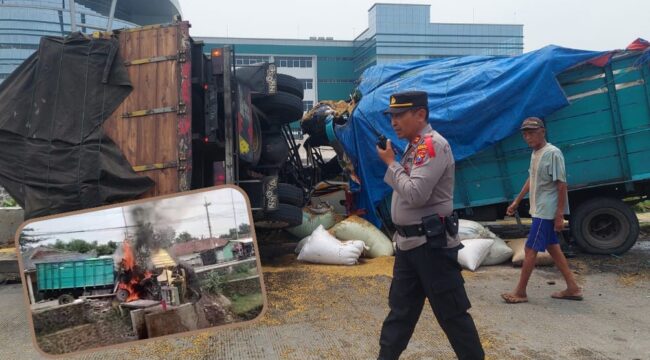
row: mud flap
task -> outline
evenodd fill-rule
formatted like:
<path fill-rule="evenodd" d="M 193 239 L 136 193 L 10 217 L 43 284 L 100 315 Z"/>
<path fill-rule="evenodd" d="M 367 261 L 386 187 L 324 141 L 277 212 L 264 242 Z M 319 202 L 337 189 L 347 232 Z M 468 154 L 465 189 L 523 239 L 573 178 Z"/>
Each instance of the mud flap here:
<path fill-rule="evenodd" d="M 279 209 L 278 188 L 278 176 L 268 176 L 263 178 L 264 200 L 264 207 L 265 211 L 273 211 Z"/>

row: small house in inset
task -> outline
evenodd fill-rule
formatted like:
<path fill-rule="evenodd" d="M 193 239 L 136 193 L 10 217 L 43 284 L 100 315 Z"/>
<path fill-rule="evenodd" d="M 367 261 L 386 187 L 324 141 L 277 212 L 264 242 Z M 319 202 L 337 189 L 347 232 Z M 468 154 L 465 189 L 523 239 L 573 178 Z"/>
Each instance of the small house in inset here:
<path fill-rule="evenodd" d="M 248 258 L 255 256 L 255 251 L 252 237 L 251 239 L 250 237 L 247 238 L 242 238 L 230 241 L 233 243 L 233 251 L 236 257 L 240 260 Z"/>
<path fill-rule="evenodd" d="M 206 238 L 208 239 L 195 240 L 173 245 L 170 252 L 179 259 L 193 266 L 200 266 L 211 265 L 223 262 L 232 261 L 234 258 L 232 243 L 227 239 L 215 238 Z"/>

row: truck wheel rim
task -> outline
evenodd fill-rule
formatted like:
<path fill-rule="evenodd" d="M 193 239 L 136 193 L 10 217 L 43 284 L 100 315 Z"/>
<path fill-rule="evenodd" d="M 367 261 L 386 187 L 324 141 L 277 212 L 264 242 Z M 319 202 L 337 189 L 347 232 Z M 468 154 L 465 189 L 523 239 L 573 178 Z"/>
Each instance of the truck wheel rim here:
<path fill-rule="evenodd" d="M 129 291 L 128 291 L 124 289 L 119 289 L 116 294 L 116 297 L 118 301 L 123 302 L 127 299 L 129 295 Z"/>
<path fill-rule="evenodd" d="M 629 234 L 629 228 L 627 218 L 621 213 L 613 209 L 600 209 L 593 212 L 586 217 L 582 226 L 585 239 L 589 243 L 598 248 L 605 249 L 615 248 L 624 244 Z"/>

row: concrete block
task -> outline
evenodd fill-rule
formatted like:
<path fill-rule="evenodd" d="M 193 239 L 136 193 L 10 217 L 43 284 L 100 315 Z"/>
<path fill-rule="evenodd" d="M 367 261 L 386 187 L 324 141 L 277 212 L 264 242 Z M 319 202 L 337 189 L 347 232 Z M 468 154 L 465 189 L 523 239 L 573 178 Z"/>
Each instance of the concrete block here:
<path fill-rule="evenodd" d="M 170 309 L 159 313 L 146 314 L 145 319 L 148 336 L 151 338 L 167 335 L 180 333 L 199 329 L 199 319 L 194 306 L 188 303 L 175 308 Z"/>
<path fill-rule="evenodd" d="M 147 333 L 147 329 L 145 319 L 145 309 L 137 309 L 139 310 L 134 310 L 130 312 L 130 314 L 133 330 L 136 335 L 138 339 L 145 339 L 148 337 Z"/>
<path fill-rule="evenodd" d="M 197 327 L 201 329 L 201 328 L 205 328 L 210 327 L 210 324 L 207 319 L 206 316 L 203 306 L 198 303 L 193 304 L 194 310 L 195 314 L 196 312 L 197 318 Z"/>
<path fill-rule="evenodd" d="M 18 228 L 24 221 L 24 212 L 22 208 L 18 207 L 0 207 L 0 245 L 7 244 L 13 245 L 14 243 L 15 234 Z"/>

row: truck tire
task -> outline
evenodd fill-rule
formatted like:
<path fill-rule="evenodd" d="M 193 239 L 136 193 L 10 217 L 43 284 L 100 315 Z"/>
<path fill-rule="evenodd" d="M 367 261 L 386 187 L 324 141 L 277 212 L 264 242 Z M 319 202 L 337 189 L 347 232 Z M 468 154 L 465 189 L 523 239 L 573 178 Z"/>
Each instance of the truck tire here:
<path fill-rule="evenodd" d="M 283 124 L 298 121 L 303 116 L 303 105 L 302 101 L 299 97 L 289 93 L 283 92 L 278 92 L 274 95 L 262 98 L 256 101 L 255 104 L 267 117 L 266 122 L 269 124 Z"/>
<path fill-rule="evenodd" d="M 64 294 L 58 297 L 58 301 L 59 305 L 63 305 L 72 303 L 73 301 L 74 303 L 74 298 L 72 295 L 68 294 Z"/>
<path fill-rule="evenodd" d="M 277 90 L 288 93 L 294 95 L 298 97 L 302 100 L 304 97 L 304 89 L 302 84 L 299 80 L 292 76 L 284 74 L 277 74 Z"/>
<path fill-rule="evenodd" d="M 633 210 L 621 200 L 613 198 L 594 198 L 579 205 L 571 221 L 571 234 L 581 248 L 587 252 L 595 254 L 622 254 L 633 246 L 639 235 L 639 222 Z"/>
<path fill-rule="evenodd" d="M 276 164 L 280 166 L 287 160 L 289 152 L 289 147 L 284 137 L 281 133 L 264 133 L 262 141 L 262 150 L 260 162 L 267 165 Z"/>
<path fill-rule="evenodd" d="M 303 207 L 304 198 L 304 194 L 302 189 L 296 186 L 290 184 L 284 183 L 278 183 L 278 200 L 282 203 L 293 205 L 299 207 Z"/>
<path fill-rule="evenodd" d="M 127 290 L 125 289 L 118 289 L 115 296 L 118 301 L 121 302 L 125 302 L 129 296 L 130 294 L 131 293 Z"/>
<path fill-rule="evenodd" d="M 265 212 L 259 219 L 255 221 L 255 226 L 260 228 L 269 229 L 277 229 L 301 225 L 303 217 L 302 209 L 296 206 L 280 203 L 278 209 L 274 211 Z"/>

